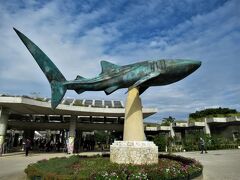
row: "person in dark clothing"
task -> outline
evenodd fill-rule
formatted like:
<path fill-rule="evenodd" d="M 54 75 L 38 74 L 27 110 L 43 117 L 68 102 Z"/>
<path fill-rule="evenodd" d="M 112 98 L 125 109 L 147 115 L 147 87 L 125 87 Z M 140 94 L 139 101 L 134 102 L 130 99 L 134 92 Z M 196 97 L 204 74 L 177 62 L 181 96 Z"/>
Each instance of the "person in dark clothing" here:
<path fill-rule="evenodd" d="M 25 146 L 25 154 L 27 157 L 31 146 L 31 141 L 28 139 L 26 139 Z"/>
<path fill-rule="evenodd" d="M 93 151 L 95 147 L 95 139 L 94 135 L 91 135 L 90 138 L 90 150 L 92 150 Z"/>
<path fill-rule="evenodd" d="M 200 138 L 200 147 L 201 153 L 202 155 L 204 150 L 206 154 L 207 152 L 205 142 L 203 138 Z"/>
<path fill-rule="evenodd" d="M 50 140 L 45 144 L 46 148 L 46 152 L 50 152 L 51 147 L 50 149 L 50 143 L 51 141 Z"/>
<path fill-rule="evenodd" d="M 56 148 L 58 152 L 60 152 L 61 144 L 59 140 L 58 140 L 56 144 Z"/>

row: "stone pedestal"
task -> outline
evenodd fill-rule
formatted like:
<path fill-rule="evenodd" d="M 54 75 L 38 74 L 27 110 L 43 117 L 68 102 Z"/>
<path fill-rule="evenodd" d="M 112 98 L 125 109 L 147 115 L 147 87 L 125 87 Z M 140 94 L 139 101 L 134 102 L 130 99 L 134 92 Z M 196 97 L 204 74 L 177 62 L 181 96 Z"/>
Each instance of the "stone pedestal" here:
<path fill-rule="evenodd" d="M 158 163 L 158 148 L 153 142 L 147 141 L 115 141 L 110 147 L 110 161 L 113 162 L 120 164 L 134 164 L 138 165 L 145 164 L 154 164 Z"/>
<path fill-rule="evenodd" d="M 158 147 L 154 143 L 149 141 L 144 141 L 146 140 L 144 130 L 142 108 L 141 100 L 139 96 L 139 92 L 138 88 L 129 89 L 129 90 L 126 102 L 125 111 L 124 130 L 123 141 L 115 141 L 110 147 L 110 161 L 115 163 L 122 164 L 133 164 L 137 165 L 144 164 L 154 164 L 158 163 Z"/>

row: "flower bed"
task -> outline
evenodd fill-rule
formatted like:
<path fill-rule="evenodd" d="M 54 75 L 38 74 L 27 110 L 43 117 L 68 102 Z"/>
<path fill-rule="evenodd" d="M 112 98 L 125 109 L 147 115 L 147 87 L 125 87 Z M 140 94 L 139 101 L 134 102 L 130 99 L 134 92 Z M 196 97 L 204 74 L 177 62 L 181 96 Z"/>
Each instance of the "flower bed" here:
<path fill-rule="evenodd" d="M 180 156 L 166 155 L 159 155 L 159 163 L 154 165 L 121 165 L 110 162 L 109 157 L 93 157 L 89 158 L 77 156 L 72 156 L 68 158 L 64 157 L 60 158 L 53 158 L 49 160 L 41 160 L 34 164 L 28 165 L 25 171 L 29 179 L 45 179 L 49 180 L 52 179 L 56 180 L 65 179 L 98 179 L 102 180 L 107 179 L 137 179 L 160 179 L 168 180 L 187 179 L 191 179 L 198 176 L 202 174 L 202 165 L 198 162 L 192 159 L 186 158 Z"/>

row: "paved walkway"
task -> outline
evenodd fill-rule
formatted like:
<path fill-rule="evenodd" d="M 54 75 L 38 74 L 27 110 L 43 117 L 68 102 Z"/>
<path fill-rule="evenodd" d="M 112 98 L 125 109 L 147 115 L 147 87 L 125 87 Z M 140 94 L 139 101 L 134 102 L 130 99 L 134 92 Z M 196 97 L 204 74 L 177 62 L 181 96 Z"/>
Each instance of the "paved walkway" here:
<path fill-rule="evenodd" d="M 1 157 L 0 158 L 0 180 L 22 180 L 26 179 L 26 174 L 25 176 L 24 170 L 27 166 L 28 164 L 36 162 L 43 159 L 47 159 L 55 157 L 66 156 L 66 153 L 50 153 L 32 154 L 30 153 L 28 157 L 27 156 L 26 158 L 24 153 L 15 153 L 13 154 L 7 154 Z"/>
<path fill-rule="evenodd" d="M 197 178 L 198 180 L 202 179 L 207 180 L 240 180 L 240 150 L 219 150 L 215 151 L 210 151 L 206 154 L 201 154 L 198 152 L 192 152 L 176 153 L 183 156 L 194 158 L 200 161 L 204 166 L 203 177 Z M 25 157 L 23 153 L 11 154 L 0 157 L 0 180 L 21 180 L 26 179 L 25 173 L 23 172 L 27 165 L 35 162 L 42 159 L 48 159 L 53 157 L 57 157 L 66 156 L 66 153 L 52 153 L 32 154 L 31 153 L 29 157 Z M 80 153 L 83 154 L 91 155 L 95 153 Z"/>
<path fill-rule="evenodd" d="M 203 170 L 203 177 L 197 178 L 199 180 L 201 179 L 206 180 L 240 180 L 240 149 L 236 149 L 234 150 L 218 150 L 210 151 L 209 150 L 207 154 L 200 154 L 200 152 L 191 152 L 177 153 L 177 154 L 182 156 L 194 158 L 202 163 L 204 167 Z"/>

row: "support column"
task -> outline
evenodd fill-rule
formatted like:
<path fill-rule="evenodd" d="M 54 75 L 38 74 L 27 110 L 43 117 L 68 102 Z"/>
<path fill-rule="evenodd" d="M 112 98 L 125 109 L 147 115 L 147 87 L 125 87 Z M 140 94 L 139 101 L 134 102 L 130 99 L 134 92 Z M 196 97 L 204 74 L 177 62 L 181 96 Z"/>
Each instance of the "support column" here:
<path fill-rule="evenodd" d="M 110 161 L 115 163 L 122 164 L 138 164 L 136 165 L 145 164 L 154 164 L 158 163 L 158 148 L 153 142 L 147 141 L 144 132 L 144 130 L 142 108 L 141 100 L 139 96 L 139 92 L 138 88 L 129 89 L 129 90 L 126 102 L 125 111 L 124 130 L 123 141 L 115 141 L 110 147 Z"/>
<path fill-rule="evenodd" d="M 132 88 L 134 89 L 129 90 L 127 97 L 125 109 L 124 131 L 123 140 L 126 141 L 142 141 L 146 140 L 145 134 L 144 133 L 143 116 L 142 111 L 142 107 L 141 100 L 139 96 L 139 90 L 136 88 Z"/>
<path fill-rule="evenodd" d="M 170 123 L 170 135 L 171 137 L 175 137 L 175 132 L 173 128 L 173 123 Z"/>
<path fill-rule="evenodd" d="M 0 108 L 0 156 L 4 153 L 3 150 L 3 146 L 5 138 L 7 126 L 8 118 L 9 118 L 9 114 L 8 110 L 1 107 Z"/>
<path fill-rule="evenodd" d="M 71 116 L 70 121 L 69 134 L 67 147 L 68 151 L 69 154 L 73 154 L 74 150 L 74 144 L 75 136 L 76 124 L 77 120 L 77 116 Z"/>
<path fill-rule="evenodd" d="M 204 133 L 210 136 L 211 136 L 211 133 L 209 125 L 207 122 L 207 118 L 204 119 L 205 122 Z"/>

